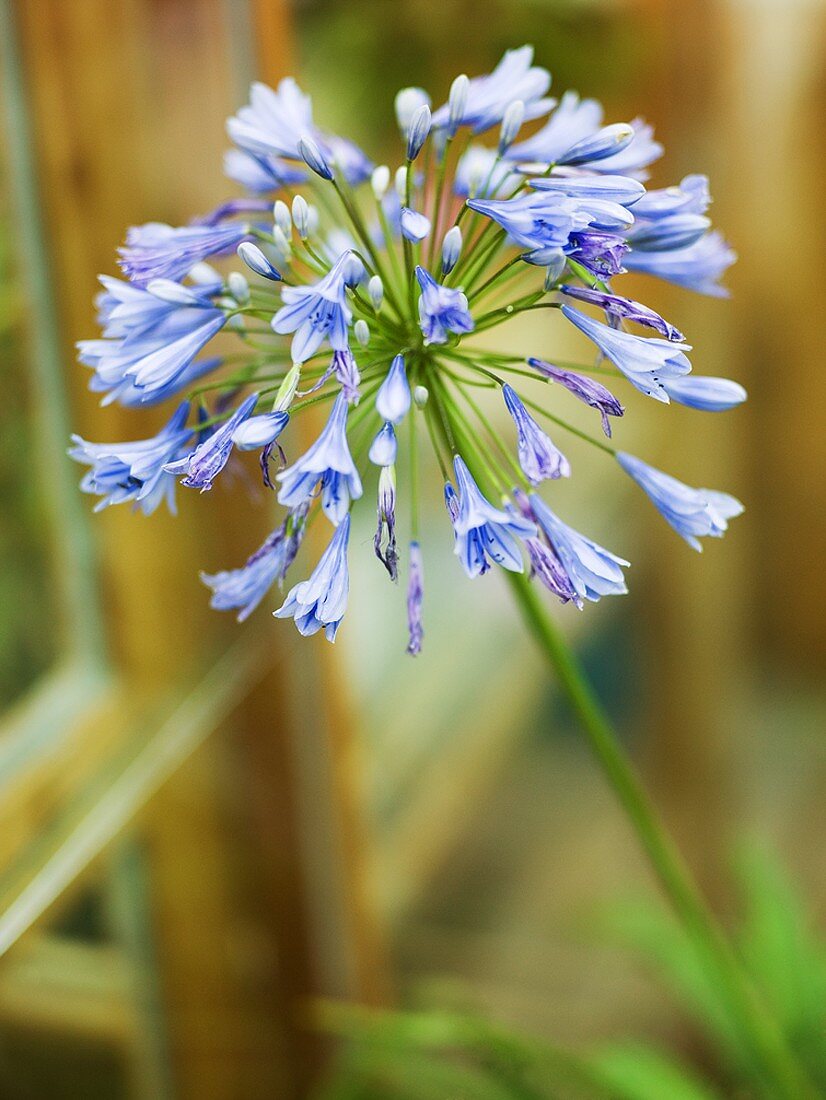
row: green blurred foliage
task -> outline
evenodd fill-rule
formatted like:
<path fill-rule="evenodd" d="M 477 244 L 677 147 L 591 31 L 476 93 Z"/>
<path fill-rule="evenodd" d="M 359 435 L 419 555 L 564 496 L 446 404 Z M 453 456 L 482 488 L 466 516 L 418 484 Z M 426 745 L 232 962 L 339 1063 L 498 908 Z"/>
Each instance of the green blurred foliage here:
<path fill-rule="evenodd" d="M 512 1032 L 467 1013 L 434 1012 L 382 1013 L 333 1005 L 321 1006 L 321 1025 L 342 1038 L 341 1062 L 319 1100 L 516 1100 L 604 1100 L 720 1100 L 724 1097 L 770 1100 L 772 1092 L 762 1079 L 761 1066 L 730 1013 L 728 1002 L 710 975 L 703 955 L 667 911 L 652 901 L 614 904 L 596 920 L 600 935 L 624 946 L 654 973 L 676 1003 L 674 1008 L 692 1021 L 701 1045 L 697 1065 L 689 1066 L 683 1054 L 655 1048 L 633 1035 L 575 1054 L 559 1050 L 546 1041 Z M 789 1042 L 813 1081 L 826 1092 L 826 946 L 816 935 L 804 904 L 778 862 L 759 845 L 745 846 L 734 863 L 743 908 L 733 932 L 734 943 L 755 985 L 787 1035 Z"/>

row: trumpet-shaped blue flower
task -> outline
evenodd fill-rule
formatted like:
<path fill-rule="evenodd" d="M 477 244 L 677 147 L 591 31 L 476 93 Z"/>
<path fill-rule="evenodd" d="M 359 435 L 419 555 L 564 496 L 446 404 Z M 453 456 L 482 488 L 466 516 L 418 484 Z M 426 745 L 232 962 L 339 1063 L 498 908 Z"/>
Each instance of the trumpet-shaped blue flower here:
<path fill-rule="evenodd" d="M 200 573 L 201 581 L 214 591 L 209 606 L 218 611 L 238 610 L 237 622 L 245 621 L 274 584 L 284 578 L 298 551 L 306 528 L 307 505 L 303 505 L 288 515 L 284 522 L 274 531 L 242 567 L 213 574 Z"/>
<path fill-rule="evenodd" d="M 348 404 L 344 395 L 340 394 L 336 399 L 326 426 L 314 444 L 292 465 L 277 475 L 282 485 L 278 495 L 279 503 L 293 508 L 310 499 L 319 483 L 321 484 L 321 506 L 333 524 L 340 524 L 348 512 L 351 500 L 360 498 L 363 490 L 359 475 L 350 453 L 346 435 L 346 427 Z"/>
<path fill-rule="evenodd" d="M 685 377 L 664 382 L 664 387 L 672 400 L 689 407 L 704 411 L 718 412 L 728 410 L 744 402 L 747 398 L 746 390 L 738 383 L 730 379 L 690 375 Z"/>
<path fill-rule="evenodd" d="M 564 523 L 537 494 L 531 494 L 530 499 L 531 512 L 561 563 L 579 600 L 586 599 L 594 602 L 604 595 L 625 594 L 627 590 L 622 569 L 630 563 L 615 555 Z"/>
<path fill-rule="evenodd" d="M 528 412 L 521 400 L 509 384 L 502 386 L 503 399 L 517 429 L 519 463 L 525 475 L 532 484 L 536 484 L 545 479 L 553 479 L 570 476 L 570 463 Z"/>
<path fill-rule="evenodd" d="M 492 73 L 470 80 L 460 115 L 453 120 L 454 125 L 465 125 L 471 127 L 474 133 L 480 133 L 500 123 L 508 107 L 516 100 L 521 100 L 525 106 L 525 120 L 535 119 L 547 113 L 553 105 L 553 100 L 544 98 L 551 82 L 550 74 L 544 69 L 533 66 L 533 47 L 526 46 L 506 52 Z M 433 128 L 446 128 L 450 120 L 450 106 L 446 103 L 432 114 Z"/>
<path fill-rule="evenodd" d="M 227 420 L 210 433 L 195 449 L 181 459 L 167 463 L 163 468 L 169 473 L 179 476 L 183 475 L 181 484 L 188 487 L 197 488 L 202 492 L 210 490 L 216 476 L 222 471 L 228 460 L 234 444 L 234 436 L 240 425 L 249 417 L 258 399 L 258 394 L 253 394 L 244 401 Z"/>
<path fill-rule="evenodd" d="M 613 329 L 584 315 L 565 304 L 562 308 L 563 315 L 593 341 L 600 350 L 625 376 L 640 391 L 664 403 L 670 401 L 662 382 L 690 373 L 691 366 L 684 352 L 691 350 L 690 345 L 661 339 L 657 337 L 643 338 Z"/>
<path fill-rule="evenodd" d="M 616 459 L 624 471 L 644 490 L 660 513 L 685 541 L 697 551 L 702 551 L 701 536 L 721 537 L 727 529 L 727 520 L 740 515 L 744 509 L 742 503 L 730 494 L 712 490 L 691 488 L 673 477 L 624 452 L 617 452 Z"/>
<path fill-rule="evenodd" d="M 736 254 L 717 231 L 711 231 L 690 246 L 673 251 L 631 251 L 624 261 L 628 270 L 652 275 L 680 286 L 711 296 L 727 296 L 728 291 L 718 283 L 729 266 L 735 262 Z"/>
<path fill-rule="evenodd" d="M 682 333 L 653 310 L 646 306 L 631 299 L 587 287 L 581 287 L 564 285 L 558 289 L 567 296 L 599 307 L 605 311 L 608 320 L 613 323 L 613 327 L 618 327 L 618 322 L 630 321 L 658 332 L 662 336 L 672 342 L 684 342 L 684 337 Z"/>
<path fill-rule="evenodd" d="M 105 280 L 106 293 L 97 300 L 104 326 L 104 339 L 83 341 L 77 344 L 80 361 L 96 371 L 91 386 L 96 392 L 140 390 L 150 400 L 160 391 L 169 392 L 203 348 L 226 323 L 224 311 L 213 306 L 207 295 L 191 288 L 161 282 L 152 284 L 163 292 L 163 297 L 147 288 L 130 287 L 117 280 Z M 171 286 L 175 287 L 178 300 L 173 302 L 167 295 Z"/>
<path fill-rule="evenodd" d="M 454 551 L 467 575 L 471 578 L 484 574 L 490 567 L 488 558 L 509 571 L 524 572 L 524 565 L 517 538 L 524 539 L 536 533 L 535 525 L 515 512 L 495 508 L 482 494 L 462 458 L 457 455 L 454 459 L 454 468 L 458 489 L 458 496 L 449 482 L 445 487 L 445 501 L 454 526 Z"/>
<path fill-rule="evenodd" d="M 618 400 L 607 388 L 597 381 L 573 371 L 563 369 L 545 361 L 531 357 L 527 361 L 530 366 L 549 379 L 562 385 L 577 398 L 600 412 L 604 434 L 610 438 L 612 434 L 608 416 L 621 417 L 624 413 L 624 408 Z"/>
<path fill-rule="evenodd" d="M 624 230 L 633 223 L 633 215 L 620 203 L 587 196 L 572 197 L 553 191 L 532 191 L 507 200 L 469 199 L 468 207 L 491 218 L 504 228 L 510 237 L 519 244 L 532 249 L 561 248 L 568 246 L 571 234 L 578 230 L 593 228 L 609 231 Z"/>
<path fill-rule="evenodd" d="M 627 240 L 632 249 L 639 251 L 673 251 L 685 248 L 695 243 L 707 232 L 711 224 L 710 220 L 703 215 L 692 213 L 678 213 L 665 217 L 654 220 L 640 220 L 628 233 Z"/>
<path fill-rule="evenodd" d="M 265 447 L 273 443 L 286 427 L 290 418 L 286 411 L 277 410 L 272 412 L 249 417 L 241 421 L 234 429 L 232 436 L 232 444 L 242 451 L 258 449 Z"/>
<path fill-rule="evenodd" d="M 76 435 L 72 436 L 73 447 L 68 451 L 71 458 L 90 467 L 80 483 L 82 491 L 102 497 L 95 508 L 96 512 L 110 505 L 132 501 L 147 515 L 154 511 L 165 498 L 171 511 L 174 511 L 175 478 L 165 472 L 165 465 L 192 437 L 192 431 L 186 427 L 189 411 L 189 403 L 183 403 L 163 429 L 154 437 L 140 441 L 116 443 L 91 443 Z"/>
<path fill-rule="evenodd" d="M 709 182 L 706 176 L 697 174 L 684 177 L 679 185 L 661 189 L 649 189 L 637 205 L 635 216 L 643 219 L 654 220 L 679 214 L 704 214 L 710 204 Z"/>
<path fill-rule="evenodd" d="M 328 273 L 315 284 L 308 286 L 284 287 L 282 293 L 283 307 L 273 316 L 272 327 L 276 333 L 285 334 L 294 333 L 291 350 L 293 361 L 303 362 L 314 354 L 326 338 L 335 351 L 345 351 L 348 346 L 348 330 L 353 318 L 352 311 L 347 301 L 346 289 L 351 253 L 347 251 L 341 255 Z"/>
<path fill-rule="evenodd" d="M 216 225 L 193 225 L 175 228 L 162 223 L 149 223 L 131 228 L 127 231 L 126 245 L 119 249 L 120 266 L 132 282 L 143 286 L 156 279 L 178 280 L 184 278 L 195 264 L 217 254 L 233 252 L 249 234 L 249 227 L 242 223 L 227 223 Z"/>
<path fill-rule="evenodd" d="M 347 554 L 350 529 L 350 515 L 345 513 L 329 544 L 309 579 L 298 584 L 291 589 L 282 607 L 273 613 L 277 617 L 284 618 L 293 617 L 300 633 L 305 636 L 313 635 L 323 628 L 328 641 L 333 643 L 346 610 L 349 590 L 349 577 Z"/>
<path fill-rule="evenodd" d="M 428 272 L 418 265 L 414 271 L 421 290 L 418 306 L 420 326 L 425 337 L 425 344 L 446 344 L 449 332 L 463 334 L 473 331 L 474 323 L 468 308 L 468 300 L 462 291 L 439 284 Z"/>
<path fill-rule="evenodd" d="M 375 404 L 376 410 L 383 419 L 393 424 L 399 424 L 406 415 L 410 407 L 411 401 L 411 393 L 406 374 L 405 362 L 403 355 L 398 355 L 393 358 L 387 374 L 376 395 Z"/>

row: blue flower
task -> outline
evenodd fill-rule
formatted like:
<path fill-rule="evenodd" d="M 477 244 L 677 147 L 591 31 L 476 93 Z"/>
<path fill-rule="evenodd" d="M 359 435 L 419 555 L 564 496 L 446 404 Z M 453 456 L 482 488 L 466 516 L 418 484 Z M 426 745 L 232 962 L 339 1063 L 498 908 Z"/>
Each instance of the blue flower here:
<path fill-rule="evenodd" d="M 532 66 L 533 49 L 530 45 L 505 52 L 494 72 L 487 75 L 471 79 L 468 84 L 466 97 L 461 115 L 453 120 L 455 125 L 469 125 L 475 133 L 480 133 L 500 123 L 506 110 L 513 101 L 521 100 L 525 106 L 525 120 L 541 117 L 553 106 L 553 100 L 544 98 L 551 82 L 550 74 L 544 69 Z M 445 104 L 433 113 L 432 122 L 434 128 L 446 128 L 450 120 L 449 104 Z"/>
<path fill-rule="evenodd" d="M 624 258 L 630 249 L 623 236 L 590 229 L 572 233 L 566 251 L 570 260 L 580 264 L 597 279 L 606 279 L 626 271 L 623 266 Z"/>
<path fill-rule="evenodd" d="M 652 275 L 685 288 L 713 296 L 726 296 L 729 292 L 719 285 L 719 280 L 727 269 L 737 258 L 735 253 L 718 232 L 713 231 L 702 237 L 691 246 L 674 251 L 631 251 L 625 260 L 628 270 Z"/>
<path fill-rule="evenodd" d="M 392 422 L 386 422 L 374 438 L 368 453 L 368 457 L 371 463 L 380 467 L 386 467 L 395 463 L 397 452 L 397 440 Z"/>
<path fill-rule="evenodd" d="M 491 218 L 504 228 L 510 238 L 519 244 L 531 249 L 564 248 L 569 245 L 569 239 L 574 231 L 592 228 L 609 231 L 625 230 L 633 223 L 633 215 L 620 203 L 587 196 L 572 197 L 555 191 L 531 191 L 507 200 L 469 199 L 467 205 L 472 209 Z"/>
<path fill-rule="evenodd" d="M 741 514 L 744 509 L 740 501 L 729 494 L 707 489 L 693 489 L 671 476 L 626 453 L 618 452 L 615 457 L 623 470 L 644 490 L 666 521 L 697 551 L 703 550 L 699 539 L 706 536 L 721 537 L 727 529 L 727 520 Z"/>
<path fill-rule="evenodd" d="M 240 149 L 233 149 L 226 152 L 224 158 L 224 174 L 253 193 L 265 193 L 306 181 L 306 173 L 283 160 L 266 154 L 255 155 Z"/>
<path fill-rule="evenodd" d="M 591 99 L 581 100 L 576 92 L 566 91 L 545 125 L 528 139 L 511 147 L 507 153 L 509 159 L 521 161 L 533 161 L 545 164 L 555 163 L 564 153 L 599 129 L 603 114 L 601 104 Z"/>
<path fill-rule="evenodd" d="M 274 531 L 242 567 L 210 575 L 203 572 L 199 575 L 203 583 L 214 591 L 209 605 L 215 610 L 221 611 L 238 609 L 237 622 L 243 622 L 252 613 L 275 582 L 283 579 L 294 559 L 301 543 L 306 527 L 307 505 L 303 505 L 288 515 L 287 519 Z"/>
<path fill-rule="evenodd" d="M 637 206 L 635 217 L 652 220 L 667 217 L 680 213 L 704 214 L 710 205 L 709 182 L 705 175 L 690 175 L 683 178 L 680 184 L 669 188 L 648 190 Z"/>
<path fill-rule="evenodd" d="M 298 584 L 291 589 L 282 607 L 273 613 L 277 618 L 293 617 L 300 633 L 305 636 L 313 635 L 324 627 L 326 639 L 333 643 L 346 610 L 349 587 L 347 552 L 350 529 L 350 515 L 345 513 L 326 549 L 309 579 Z"/>
<path fill-rule="evenodd" d="M 537 494 L 531 494 L 530 499 L 531 512 L 561 563 L 577 596 L 594 602 L 604 595 L 625 594 L 627 590 L 622 569 L 629 566 L 629 562 L 613 554 L 561 521 Z"/>
<path fill-rule="evenodd" d="M 608 416 L 621 417 L 624 413 L 624 408 L 614 395 L 598 381 L 575 372 L 563 369 L 542 360 L 532 357 L 527 360 L 529 365 L 546 377 L 562 385 L 577 398 L 600 412 L 604 434 L 610 438 L 612 434 Z"/>
<path fill-rule="evenodd" d="M 516 537 L 524 539 L 536 533 L 535 525 L 515 512 L 495 508 L 482 494 L 462 458 L 457 455 L 454 459 L 454 468 L 459 492 L 458 497 L 450 483 L 445 486 L 445 501 L 454 526 L 454 551 L 470 579 L 483 574 L 490 568 L 488 558 L 510 571 L 524 572 L 524 564 Z"/>
<path fill-rule="evenodd" d="M 183 371 L 163 386 L 149 391 L 135 386 L 131 379 L 126 378 L 112 389 L 102 381 L 95 373 L 89 381 L 89 389 L 93 392 L 103 392 L 100 406 L 106 406 L 115 402 L 125 407 L 149 407 L 159 404 L 189 388 L 194 382 L 218 369 L 224 361 L 218 356 L 191 362 Z"/>
<path fill-rule="evenodd" d="M 406 415 L 410 407 L 411 401 L 411 393 L 407 379 L 404 359 L 402 355 L 396 355 L 393 359 L 387 374 L 376 395 L 375 404 L 376 410 L 383 419 L 393 424 L 399 424 Z"/>
<path fill-rule="evenodd" d="M 689 407 L 705 411 L 725 411 L 743 403 L 747 398 L 746 390 L 735 381 L 723 378 L 690 375 L 685 377 L 664 382 L 664 387 L 672 400 Z"/>
<path fill-rule="evenodd" d="M 498 197 L 512 194 L 522 181 L 522 177 L 512 169 L 511 165 L 499 158 L 496 150 L 472 143 L 461 156 L 456 166 L 453 188 L 454 194 L 461 197 Z"/>
<path fill-rule="evenodd" d="M 425 344 L 443 344 L 447 342 L 449 332 L 462 334 L 473 331 L 474 323 L 469 311 L 467 298 L 460 290 L 447 287 L 436 282 L 428 272 L 418 265 L 414 271 L 422 292 L 418 303 L 420 326 L 425 337 Z"/>
<path fill-rule="evenodd" d="M 223 469 L 230 456 L 234 443 L 234 436 L 238 428 L 251 413 L 258 399 L 258 394 L 253 394 L 244 401 L 227 420 L 210 433 L 195 449 L 181 459 L 166 464 L 164 468 L 167 472 L 178 476 L 183 475 L 181 484 L 188 487 L 198 488 L 202 492 L 210 490 L 215 478 Z"/>
<path fill-rule="evenodd" d="M 428 236 L 431 230 L 430 220 L 424 215 L 407 207 L 401 207 L 399 223 L 402 235 L 409 241 L 416 243 L 420 242 Z"/>
<path fill-rule="evenodd" d="M 241 222 L 216 225 L 193 225 L 175 228 L 162 223 L 148 223 L 127 230 L 126 245 L 118 249 L 120 266 L 131 281 L 143 286 L 156 279 L 178 280 L 186 276 L 195 264 L 213 255 L 231 252 L 249 235 L 249 227 Z"/>
<path fill-rule="evenodd" d="M 348 405 L 342 393 L 336 399 L 328 421 L 320 436 L 301 458 L 277 475 L 282 484 L 278 497 L 279 503 L 293 508 L 310 499 L 317 486 L 321 482 L 321 502 L 323 510 L 334 524 L 341 523 L 348 511 L 351 499 L 359 499 L 362 494 L 362 484 L 349 450 L 346 435 L 346 426 Z"/>
<path fill-rule="evenodd" d="M 68 451 L 71 458 L 91 467 L 81 482 L 82 491 L 103 497 L 94 509 L 97 511 L 114 504 L 132 501 L 148 516 L 166 499 L 170 511 L 174 511 L 175 478 L 164 470 L 165 465 L 192 437 L 192 431 L 186 427 L 190 406 L 184 402 L 159 434 L 147 440 L 117 443 L 90 443 L 76 435 L 72 436 L 73 447 Z"/>
<path fill-rule="evenodd" d="M 377 557 L 385 567 L 392 581 L 396 582 L 398 575 L 398 557 L 395 530 L 396 481 L 394 465 L 384 465 L 381 470 L 378 486 L 377 509 L 377 528 L 374 538 L 374 550 Z"/>
<path fill-rule="evenodd" d="M 595 343 L 600 350 L 625 376 L 638 390 L 664 403 L 670 401 L 662 382 L 690 373 L 691 366 L 684 352 L 692 350 L 687 344 L 665 340 L 658 337 L 643 338 L 613 329 L 588 317 L 569 306 L 563 304 L 561 313 Z"/>
<path fill-rule="evenodd" d="M 550 191 L 572 198 L 584 200 L 594 199 L 605 200 L 627 207 L 634 206 L 633 216 L 636 220 L 638 204 L 645 194 L 645 188 L 639 181 L 620 175 L 589 175 L 585 176 L 554 176 L 537 178 L 527 181 L 533 190 Z M 624 218 L 624 224 L 631 225 L 631 219 Z"/>
<path fill-rule="evenodd" d="M 286 411 L 277 410 L 272 412 L 250 417 L 239 423 L 232 433 L 232 444 L 242 451 L 258 449 L 273 443 L 286 427 L 290 418 Z"/>
<path fill-rule="evenodd" d="M 417 540 L 412 540 L 409 547 L 409 564 L 407 594 L 408 639 L 407 653 L 414 656 L 418 655 L 421 651 L 424 632 L 422 624 L 423 584 L 423 565 L 420 545 Z"/>
<path fill-rule="evenodd" d="M 517 429 L 519 463 L 525 475 L 533 485 L 547 478 L 553 479 L 570 476 L 570 466 L 567 460 L 528 412 L 516 393 L 509 384 L 505 384 L 501 389 L 508 410 L 513 419 Z"/>
<path fill-rule="evenodd" d="M 665 338 L 673 342 L 681 342 L 685 340 L 682 333 L 653 310 L 643 304 L 627 298 L 590 288 L 565 285 L 558 289 L 567 296 L 598 306 L 604 310 L 610 322 L 631 321 L 658 332 Z"/>
<path fill-rule="evenodd" d="M 284 78 L 275 90 L 262 83 L 253 83 L 250 93 L 250 104 L 243 107 L 227 123 L 227 134 L 244 151 L 258 157 L 277 157 L 295 161 L 302 159 L 298 145 L 303 138 L 314 141 L 323 155 L 336 163 L 350 184 L 357 185 L 369 177 L 372 166 L 361 150 L 347 140 L 323 133 L 314 125 L 311 98 L 304 95 L 292 78 Z"/>
<path fill-rule="evenodd" d="M 685 248 L 697 242 L 710 228 L 711 222 L 706 216 L 693 213 L 679 213 L 653 220 L 641 220 L 628 232 L 627 239 L 632 249 L 639 251 L 672 251 Z"/>
<path fill-rule="evenodd" d="M 106 292 L 98 300 L 100 318 L 104 326 L 104 339 L 78 342 L 79 360 L 96 371 L 90 387 L 98 392 L 115 391 L 129 394 L 130 403 L 135 403 L 134 390 L 141 391 L 147 400 L 155 399 L 160 392 L 173 392 L 199 352 L 226 323 L 225 313 L 211 304 L 208 294 L 213 288 L 186 287 L 161 281 L 152 284 L 152 288 L 132 287 L 118 280 L 102 279 Z"/>
<path fill-rule="evenodd" d="M 344 351 L 348 346 L 348 328 L 352 321 L 352 312 L 347 302 L 346 283 L 351 254 L 348 250 L 342 254 L 328 273 L 318 282 L 309 286 L 284 287 L 282 291 L 283 306 L 272 319 L 272 327 L 277 334 L 294 333 L 291 350 L 293 361 L 302 362 L 311 357 L 326 338 L 335 351 Z"/>

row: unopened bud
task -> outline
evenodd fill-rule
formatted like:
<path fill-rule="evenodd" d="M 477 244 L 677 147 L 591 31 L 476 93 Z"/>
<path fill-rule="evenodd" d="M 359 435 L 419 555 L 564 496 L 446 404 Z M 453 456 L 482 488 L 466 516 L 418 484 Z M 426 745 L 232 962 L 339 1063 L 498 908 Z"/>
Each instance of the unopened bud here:
<path fill-rule="evenodd" d="M 464 73 L 455 78 L 451 86 L 448 103 L 449 109 L 449 116 L 448 127 L 450 135 L 454 135 L 458 127 L 462 123 L 467 104 L 469 89 L 469 79 Z"/>
<path fill-rule="evenodd" d="M 400 200 L 404 201 L 406 197 L 407 175 L 407 167 L 403 165 L 396 170 L 395 177 L 395 188 Z"/>
<path fill-rule="evenodd" d="M 414 402 L 418 408 L 422 408 L 427 404 L 429 397 L 429 391 L 424 385 L 416 385 L 413 391 L 413 398 Z"/>
<path fill-rule="evenodd" d="M 241 305 L 245 305 L 250 300 L 250 291 L 248 282 L 244 275 L 239 272 L 231 272 L 228 277 L 227 281 L 229 290 L 235 300 Z"/>
<path fill-rule="evenodd" d="M 298 150 L 299 154 L 307 166 L 320 177 L 331 182 L 334 178 L 332 170 L 326 158 L 315 140 L 307 135 L 298 140 Z"/>
<path fill-rule="evenodd" d="M 355 322 L 354 329 L 354 334 L 357 341 L 361 346 L 365 347 L 369 344 L 370 336 L 370 330 L 366 321 L 360 318 Z"/>
<path fill-rule="evenodd" d="M 275 203 L 273 209 L 274 222 L 282 231 L 288 239 L 292 230 L 292 220 L 289 208 L 285 202 L 279 199 Z"/>
<path fill-rule="evenodd" d="M 300 378 L 301 364 L 293 364 L 281 384 L 277 393 L 273 406 L 273 412 L 283 412 L 287 411 L 293 400 Z"/>
<path fill-rule="evenodd" d="M 280 281 L 282 276 L 269 260 L 260 247 L 251 242 L 242 242 L 237 249 L 237 253 L 240 259 L 256 274 L 273 281 Z"/>
<path fill-rule="evenodd" d="M 375 275 L 370 278 L 368 285 L 368 293 L 374 310 L 379 311 L 383 302 L 384 294 L 383 282 L 379 275 Z"/>
<path fill-rule="evenodd" d="M 407 161 L 413 161 L 418 156 L 430 131 L 432 121 L 430 107 L 425 102 L 417 109 L 410 123 L 407 135 Z"/>
<path fill-rule="evenodd" d="M 394 105 L 398 126 L 403 135 L 407 136 L 413 117 L 422 105 L 430 107 L 430 96 L 420 87 L 407 87 L 399 91 L 396 96 Z"/>
<path fill-rule="evenodd" d="M 557 163 L 567 165 L 577 165 L 606 158 L 624 149 L 632 141 L 634 134 L 633 128 L 629 124 L 620 123 L 607 126 L 596 133 L 577 143 L 564 154 L 558 158 Z"/>
<path fill-rule="evenodd" d="M 292 218 L 299 236 L 301 240 L 306 240 L 309 235 L 309 214 L 310 210 L 309 205 L 302 195 L 296 195 L 293 200 L 292 207 Z"/>
<path fill-rule="evenodd" d="M 390 179 L 390 170 L 388 166 L 384 165 L 380 165 L 375 168 L 371 177 L 371 187 L 376 201 L 381 201 L 389 185 Z"/>
<path fill-rule="evenodd" d="M 442 272 L 446 275 L 454 268 L 460 256 L 462 247 L 462 235 L 461 230 L 458 225 L 454 225 L 445 235 L 442 247 Z"/>

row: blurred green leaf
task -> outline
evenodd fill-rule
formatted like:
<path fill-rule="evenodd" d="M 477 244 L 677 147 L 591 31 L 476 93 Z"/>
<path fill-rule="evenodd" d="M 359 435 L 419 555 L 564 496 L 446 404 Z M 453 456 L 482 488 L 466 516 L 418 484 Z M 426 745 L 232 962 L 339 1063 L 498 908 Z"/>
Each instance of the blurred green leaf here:
<path fill-rule="evenodd" d="M 632 1044 L 604 1048 L 591 1057 L 591 1063 L 617 1100 L 700 1100 L 721 1100 L 722 1094 L 700 1081 L 682 1066 L 665 1055 L 651 1048 Z"/>

